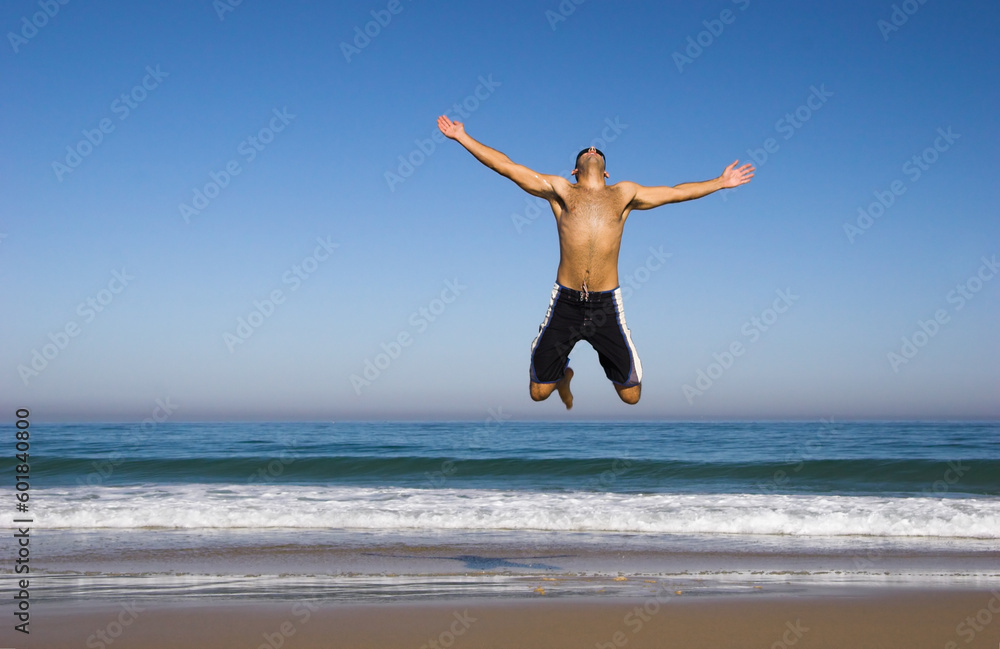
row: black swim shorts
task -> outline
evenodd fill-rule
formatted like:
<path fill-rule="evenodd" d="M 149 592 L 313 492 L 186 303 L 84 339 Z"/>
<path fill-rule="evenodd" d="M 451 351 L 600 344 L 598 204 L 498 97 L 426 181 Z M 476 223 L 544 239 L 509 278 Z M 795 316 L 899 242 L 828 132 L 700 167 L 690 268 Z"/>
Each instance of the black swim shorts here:
<path fill-rule="evenodd" d="M 537 383 L 555 383 L 562 378 L 569 361 L 569 353 L 579 340 L 588 341 L 598 353 L 600 362 L 608 379 L 626 388 L 641 383 L 642 371 L 641 364 L 625 320 L 620 287 L 609 291 L 584 293 L 555 283 L 548 310 L 531 347 L 530 379 Z"/>

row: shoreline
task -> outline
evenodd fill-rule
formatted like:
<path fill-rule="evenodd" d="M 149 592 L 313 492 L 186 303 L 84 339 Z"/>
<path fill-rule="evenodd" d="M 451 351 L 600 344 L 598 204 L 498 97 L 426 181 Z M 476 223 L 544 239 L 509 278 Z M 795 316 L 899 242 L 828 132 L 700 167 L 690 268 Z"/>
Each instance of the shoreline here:
<path fill-rule="evenodd" d="M 920 589 L 930 592 L 1000 588 L 1000 551 L 986 543 L 975 550 L 938 543 L 902 547 L 861 539 L 831 547 L 819 542 L 795 545 L 787 538 L 748 544 L 747 539 L 701 542 L 698 538 L 633 535 L 567 537 L 557 534 L 449 537 L 384 536 L 344 532 L 231 534 L 205 534 L 182 531 L 61 533 L 51 530 L 38 537 L 37 555 L 45 559 L 32 566 L 33 594 L 40 602 L 131 599 L 157 601 L 193 599 L 208 603 L 220 600 L 251 601 L 291 599 L 320 599 L 333 603 L 359 600 L 374 603 L 523 597 L 542 587 L 550 599 L 563 597 L 612 598 L 644 597 L 654 587 L 701 596 L 738 596 L 747 592 L 806 595 L 853 588 Z"/>

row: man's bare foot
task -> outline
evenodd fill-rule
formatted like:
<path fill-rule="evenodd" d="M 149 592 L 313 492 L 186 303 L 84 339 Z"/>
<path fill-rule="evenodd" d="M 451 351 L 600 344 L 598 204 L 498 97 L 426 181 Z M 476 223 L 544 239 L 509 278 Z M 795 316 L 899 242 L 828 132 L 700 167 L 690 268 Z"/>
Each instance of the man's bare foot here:
<path fill-rule="evenodd" d="M 566 368 L 563 378 L 558 381 L 556 385 L 559 395 L 567 410 L 572 408 L 573 402 L 573 397 L 570 388 L 570 382 L 574 374 L 573 370 L 570 368 Z"/>

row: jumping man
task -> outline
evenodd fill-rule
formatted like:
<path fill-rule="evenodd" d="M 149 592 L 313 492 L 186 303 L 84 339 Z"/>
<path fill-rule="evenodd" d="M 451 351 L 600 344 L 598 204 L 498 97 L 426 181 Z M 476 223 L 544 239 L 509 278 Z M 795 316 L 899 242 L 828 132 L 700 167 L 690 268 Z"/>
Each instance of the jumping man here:
<path fill-rule="evenodd" d="M 570 351 L 579 340 L 586 340 L 598 351 L 600 362 L 622 401 L 633 405 L 640 399 L 642 368 L 624 317 L 617 265 L 624 223 L 631 210 L 647 210 L 666 204 L 700 198 L 724 188 L 733 188 L 751 181 L 754 169 L 749 163 L 737 168 L 738 160 L 729 165 L 717 179 L 671 186 L 648 187 L 625 181 L 608 186 L 605 155 L 593 146 L 578 153 L 572 174 L 577 178 L 574 184 L 560 176 L 540 174 L 512 161 L 506 155 L 475 140 L 466 133 L 463 125 L 443 115 L 438 118 L 438 126 L 444 135 L 459 142 L 483 164 L 511 180 L 528 193 L 548 201 L 556 219 L 560 246 L 560 260 L 548 310 L 531 347 L 529 394 L 534 401 L 543 401 L 556 390 L 568 410 L 573 400 L 569 385 L 574 371 L 568 367 Z"/>

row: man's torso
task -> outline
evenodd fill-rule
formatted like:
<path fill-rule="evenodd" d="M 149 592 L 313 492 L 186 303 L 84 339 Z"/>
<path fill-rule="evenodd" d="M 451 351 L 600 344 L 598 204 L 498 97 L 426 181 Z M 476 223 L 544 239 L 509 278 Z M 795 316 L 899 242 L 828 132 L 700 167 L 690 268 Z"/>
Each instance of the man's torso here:
<path fill-rule="evenodd" d="M 632 198 L 624 187 L 618 184 L 597 188 L 587 188 L 571 183 L 559 192 L 560 201 L 550 201 L 556 218 L 560 244 L 560 260 L 557 276 L 557 283 L 576 290 L 601 291 L 612 290 L 618 286 L 617 264 L 624 224 L 629 212 L 628 206 Z"/>

